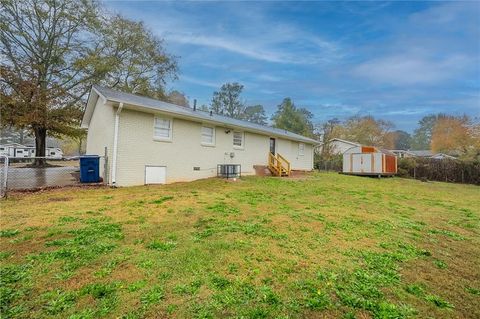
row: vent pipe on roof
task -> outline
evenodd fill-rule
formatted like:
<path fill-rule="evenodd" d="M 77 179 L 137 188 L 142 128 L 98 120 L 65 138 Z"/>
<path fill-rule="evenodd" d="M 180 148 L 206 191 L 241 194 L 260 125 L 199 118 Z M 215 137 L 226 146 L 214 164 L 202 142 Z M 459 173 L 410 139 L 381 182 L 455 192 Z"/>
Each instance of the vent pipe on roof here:
<path fill-rule="evenodd" d="M 196 107 L 197 101 L 198 100 L 194 99 L 193 104 L 193 111 L 196 111 Z"/>

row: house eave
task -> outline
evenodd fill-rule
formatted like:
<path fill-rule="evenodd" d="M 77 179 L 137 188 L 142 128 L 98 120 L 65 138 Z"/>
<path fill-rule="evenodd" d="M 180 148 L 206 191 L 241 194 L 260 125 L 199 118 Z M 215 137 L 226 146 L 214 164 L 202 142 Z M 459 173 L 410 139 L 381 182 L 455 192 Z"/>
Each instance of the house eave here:
<path fill-rule="evenodd" d="M 95 108 L 99 97 L 102 99 L 104 105 L 107 101 L 106 97 L 101 94 L 95 87 L 92 87 L 89 94 L 83 116 L 81 124 L 81 128 L 89 129 L 88 128 Z"/>

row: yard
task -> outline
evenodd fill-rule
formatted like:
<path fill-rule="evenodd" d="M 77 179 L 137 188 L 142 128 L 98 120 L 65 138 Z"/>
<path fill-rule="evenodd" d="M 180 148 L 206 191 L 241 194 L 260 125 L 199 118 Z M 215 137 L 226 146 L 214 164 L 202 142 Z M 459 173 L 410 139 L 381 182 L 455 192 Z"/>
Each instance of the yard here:
<path fill-rule="evenodd" d="M 459 318 L 480 318 L 480 190 L 478 186 L 423 182 L 397 178 L 380 180 L 327 173 L 318 173 L 299 179 L 248 177 L 236 182 L 213 179 L 169 185 L 114 189 L 104 188 L 69 188 L 13 196 L 1 202 L 1 318 L 191 318 L 235 317 L 240 318 L 400 318 L 406 317 Z"/>

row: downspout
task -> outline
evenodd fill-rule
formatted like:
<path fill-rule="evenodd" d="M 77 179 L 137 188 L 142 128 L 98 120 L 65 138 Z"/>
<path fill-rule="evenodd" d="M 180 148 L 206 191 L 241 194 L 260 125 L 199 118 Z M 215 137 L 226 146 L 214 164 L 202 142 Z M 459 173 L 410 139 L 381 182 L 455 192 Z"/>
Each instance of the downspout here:
<path fill-rule="evenodd" d="M 112 180 L 112 186 L 115 187 L 116 185 L 116 179 L 117 161 L 118 143 L 119 123 L 120 114 L 123 108 L 123 103 L 120 103 L 115 115 L 114 134 L 112 161 L 112 170 L 111 174 Z"/>

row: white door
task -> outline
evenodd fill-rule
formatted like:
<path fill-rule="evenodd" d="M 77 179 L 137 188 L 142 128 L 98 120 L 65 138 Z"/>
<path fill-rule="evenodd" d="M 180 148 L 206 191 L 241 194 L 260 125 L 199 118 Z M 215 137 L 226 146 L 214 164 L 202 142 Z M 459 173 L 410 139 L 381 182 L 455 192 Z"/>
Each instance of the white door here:
<path fill-rule="evenodd" d="M 368 154 L 362 154 L 362 164 L 361 168 L 362 172 L 367 173 L 371 173 L 372 159 L 371 160 L 372 156 L 369 152 Z"/>
<path fill-rule="evenodd" d="M 146 166 L 145 169 L 145 184 L 165 184 L 166 182 L 166 167 L 164 166 Z"/>
<path fill-rule="evenodd" d="M 353 154 L 352 158 L 353 162 L 353 172 L 360 173 L 371 173 L 372 171 L 372 154 L 368 153 L 369 154 Z"/>

